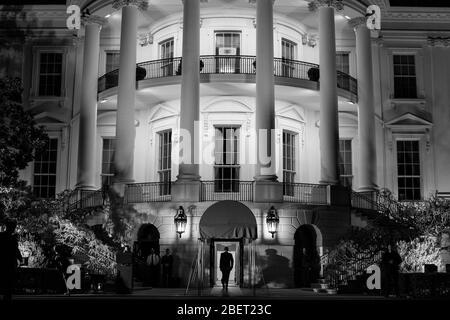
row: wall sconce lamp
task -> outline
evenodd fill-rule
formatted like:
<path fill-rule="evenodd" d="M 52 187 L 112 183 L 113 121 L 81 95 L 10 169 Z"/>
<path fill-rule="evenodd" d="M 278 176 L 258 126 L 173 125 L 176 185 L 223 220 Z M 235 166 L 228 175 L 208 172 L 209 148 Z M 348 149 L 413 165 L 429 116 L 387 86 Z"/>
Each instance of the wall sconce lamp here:
<path fill-rule="evenodd" d="M 176 231 L 179 235 L 180 239 L 181 238 L 181 234 L 185 232 L 187 223 L 187 217 L 184 210 L 182 206 L 179 206 L 178 210 L 177 208 L 177 212 L 174 218 L 175 228 L 176 226 Z"/>
<path fill-rule="evenodd" d="M 274 238 L 274 235 L 277 231 L 278 226 L 279 222 L 279 217 L 276 209 L 272 206 L 271 207 L 268 212 L 266 218 L 266 222 L 268 229 L 269 233 L 273 234 L 272 235 L 272 238 Z"/>

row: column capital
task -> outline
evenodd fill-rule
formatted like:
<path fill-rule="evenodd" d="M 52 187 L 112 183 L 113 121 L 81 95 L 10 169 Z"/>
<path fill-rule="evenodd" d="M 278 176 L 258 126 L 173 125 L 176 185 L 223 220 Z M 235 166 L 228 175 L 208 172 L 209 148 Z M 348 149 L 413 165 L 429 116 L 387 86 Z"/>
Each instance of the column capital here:
<path fill-rule="evenodd" d="M 107 19 L 103 17 L 95 15 L 88 15 L 90 16 L 83 17 L 81 18 L 82 22 L 83 25 L 85 26 L 89 24 L 96 24 L 100 26 L 101 27 L 107 23 Z"/>
<path fill-rule="evenodd" d="M 309 2 L 308 7 L 310 11 L 316 11 L 321 7 L 332 7 L 336 9 L 336 11 L 340 11 L 344 9 L 344 5 L 342 0 L 313 0 Z"/>
<path fill-rule="evenodd" d="M 367 24 L 367 17 L 359 16 L 361 17 L 356 17 L 349 20 L 348 23 L 354 30 L 355 32 L 359 27 L 363 26 L 366 26 Z"/>
<path fill-rule="evenodd" d="M 146 11 L 148 7 L 148 1 L 146 0 L 114 0 L 112 5 L 113 9 L 118 10 L 126 6 L 134 6 L 138 8 L 138 9 L 142 11 Z"/>

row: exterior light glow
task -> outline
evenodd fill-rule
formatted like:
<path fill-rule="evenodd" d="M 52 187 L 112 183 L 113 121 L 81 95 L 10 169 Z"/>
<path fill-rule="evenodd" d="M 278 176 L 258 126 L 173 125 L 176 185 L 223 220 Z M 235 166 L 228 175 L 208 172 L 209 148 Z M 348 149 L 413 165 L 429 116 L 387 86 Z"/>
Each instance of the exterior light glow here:
<path fill-rule="evenodd" d="M 179 206 L 179 207 L 175 216 L 174 221 L 176 229 L 176 231 L 179 235 L 180 239 L 181 238 L 181 234 L 185 232 L 187 223 L 187 217 L 184 210 L 182 206 Z"/>
<path fill-rule="evenodd" d="M 278 226 L 279 222 L 279 217 L 276 209 L 272 206 L 271 207 L 268 212 L 266 218 L 266 222 L 269 233 L 273 234 L 272 235 L 272 238 L 274 238 L 274 235 L 277 231 Z"/>

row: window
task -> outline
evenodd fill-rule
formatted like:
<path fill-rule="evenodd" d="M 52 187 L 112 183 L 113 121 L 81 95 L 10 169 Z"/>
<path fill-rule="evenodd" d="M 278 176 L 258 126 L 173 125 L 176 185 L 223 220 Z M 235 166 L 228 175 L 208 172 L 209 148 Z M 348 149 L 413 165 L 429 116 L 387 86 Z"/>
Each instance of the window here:
<path fill-rule="evenodd" d="M 114 51 L 109 52 L 106 52 L 106 66 L 105 73 L 111 72 L 111 71 L 119 69 L 120 65 L 120 52 L 118 51 Z"/>
<path fill-rule="evenodd" d="M 293 77 L 294 65 L 292 61 L 293 60 L 295 59 L 295 55 L 296 49 L 297 44 L 293 42 L 286 39 L 282 39 L 282 65 L 283 67 L 282 72 L 282 76 L 287 77 Z"/>
<path fill-rule="evenodd" d="M 219 127 L 215 127 L 215 192 L 239 192 L 239 127 L 227 126 L 223 126 Z"/>
<path fill-rule="evenodd" d="M 240 59 L 235 56 L 240 56 L 240 42 L 241 32 L 216 32 L 216 56 L 220 56 L 216 58 L 216 73 L 240 73 Z"/>
<path fill-rule="evenodd" d="M 350 73 L 349 66 L 349 53 L 347 52 L 337 52 L 336 55 L 336 65 L 337 71 L 340 71 L 344 73 L 349 74 Z"/>
<path fill-rule="evenodd" d="M 161 67 L 163 74 L 163 76 L 166 76 L 173 75 L 173 70 L 174 70 L 173 66 L 174 48 L 174 40 L 175 39 L 171 38 L 164 41 L 159 44 L 160 48 L 160 58 L 163 59 Z"/>
<path fill-rule="evenodd" d="M 39 96 L 61 96 L 62 70 L 62 53 L 52 52 L 40 52 L 39 73 Z"/>
<path fill-rule="evenodd" d="M 160 195 L 170 195 L 171 189 L 170 191 L 171 185 L 171 160 L 172 144 L 171 146 L 172 140 L 172 134 L 171 130 L 167 130 L 158 133 L 159 139 L 159 150 L 158 167 L 159 181 L 162 183 L 160 189 Z"/>
<path fill-rule="evenodd" d="M 58 141 L 55 137 L 47 140 L 46 144 L 41 153 L 37 156 L 34 162 L 33 187 L 33 192 L 36 197 L 43 198 L 51 198 L 55 197 L 56 182 L 57 160 L 57 147 Z"/>
<path fill-rule="evenodd" d="M 351 139 L 339 139 L 339 171 L 340 181 L 341 185 L 352 188 L 352 180 L 353 176 L 352 171 L 352 154 Z"/>
<path fill-rule="evenodd" d="M 114 157 L 116 146 L 116 138 L 103 138 L 102 162 L 102 169 L 101 174 L 102 186 L 107 185 L 112 185 L 115 172 L 114 165 Z"/>
<path fill-rule="evenodd" d="M 397 165 L 398 187 L 398 197 L 400 201 L 405 200 L 421 200 L 421 194 L 420 162 L 419 151 L 419 141 L 409 140 L 401 140 L 397 142 Z"/>
<path fill-rule="evenodd" d="M 394 98 L 417 98 L 416 70 L 415 69 L 415 55 L 393 55 L 394 77 Z"/>
<path fill-rule="evenodd" d="M 293 185 L 296 172 L 295 170 L 296 166 L 296 159 L 295 155 L 296 147 L 295 149 L 296 141 L 296 135 L 293 133 L 287 131 L 283 131 L 283 189 L 284 195 L 293 196 L 294 194 L 294 187 Z"/>

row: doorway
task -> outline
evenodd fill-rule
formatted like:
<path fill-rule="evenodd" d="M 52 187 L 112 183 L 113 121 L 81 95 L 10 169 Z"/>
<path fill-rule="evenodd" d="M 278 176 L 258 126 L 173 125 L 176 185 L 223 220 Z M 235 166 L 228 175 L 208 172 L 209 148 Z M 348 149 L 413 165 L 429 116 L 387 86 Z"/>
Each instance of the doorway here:
<path fill-rule="evenodd" d="M 212 239 L 211 244 L 210 264 L 211 266 L 210 270 L 212 270 L 211 275 L 211 286 L 221 286 L 222 273 L 220 270 L 220 258 L 221 254 L 225 251 L 225 247 L 228 247 L 229 251 L 233 256 L 234 264 L 229 277 L 229 287 L 235 286 L 240 287 L 243 281 L 243 270 L 242 266 L 243 258 L 243 244 L 242 239 L 231 240 L 229 239 Z"/>
<path fill-rule="evenodd" d="M 297 230 L 294 236 L 295 241 L 294 250 L 294 281 L 296 287 L 308 287 L 320 277 L 320 272 L 321 268 L 320 266 L 321 236 L 320 231 L 312 225 L 305 224 L 300 226 Z"/>

